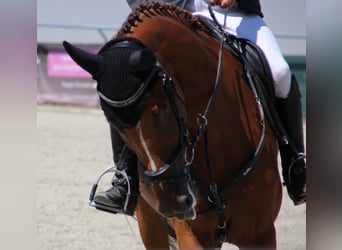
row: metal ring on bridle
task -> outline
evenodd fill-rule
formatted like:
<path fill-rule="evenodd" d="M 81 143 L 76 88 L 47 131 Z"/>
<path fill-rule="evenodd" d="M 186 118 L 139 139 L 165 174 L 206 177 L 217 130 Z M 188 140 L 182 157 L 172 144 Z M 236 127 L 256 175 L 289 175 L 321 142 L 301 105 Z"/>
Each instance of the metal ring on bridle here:
<path fill-rule="evenodd" d="M 201 114 L 199 114 L 197 118 L 197 122 L 199 126 L 203 126 L 206 127 L 208 123 L 207 117 Z"/>
<path fill-rule="evenodd" d="M 185 148 L 184 155 L 185 162 L 186 166 L 191 165 L 194 159 L 195 151 L 194 147 L 190 146 L 189 146 Z M 190 154 L 190 159 L 189 156 L 189 151 L 191 155 Z"/>

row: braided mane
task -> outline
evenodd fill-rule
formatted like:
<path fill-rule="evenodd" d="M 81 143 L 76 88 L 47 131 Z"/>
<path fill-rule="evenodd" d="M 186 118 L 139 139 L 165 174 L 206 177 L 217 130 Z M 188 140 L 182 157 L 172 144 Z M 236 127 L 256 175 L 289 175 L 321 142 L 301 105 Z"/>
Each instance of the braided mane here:
<path fill-rule="evenodd" d="M 162 16 L 169 17 L 191 28 L 195 29 L 204 30 L 204 27 L 196 16 L 194 16 L 188 11 L 178 7 L 169 3 L 162 3 L 154 1 L 152 2 L 145 2 L 138 6 L 134 8 L 122 26 L 118 33 L 131 33 L 131 27 L 137 27 L 139 22 L 143 22 L 139 15 L 143 14 L 146 17 L 151 18 L 154 16 Z"/>

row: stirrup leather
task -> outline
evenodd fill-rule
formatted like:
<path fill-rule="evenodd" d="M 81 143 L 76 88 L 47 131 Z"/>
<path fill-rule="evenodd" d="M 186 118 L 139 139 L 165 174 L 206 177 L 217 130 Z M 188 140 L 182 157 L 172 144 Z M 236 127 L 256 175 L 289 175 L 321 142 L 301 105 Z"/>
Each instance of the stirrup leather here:
<path fill-rule="evenodd" d="M 92 186 L 89 198 L 89 205 L 96 208 L 96 209 L 107 212 L 116 214 L 119 213 L 128 214 L 127 209 L 131 194 L 131 187 L 129 179 L 127 173 L 123 170 L 119 170 L 114 166 L 109 166 L 101 173 L 97 180 Z M 99 183 L 101 179 L 105 174 L 109 173 L 111 172 L 118 173 L 122 175 L 127 181 L 127 184 L 128 190 L 126 198 L 123 209 L 120 209 L 112 207 L 97 203 L 94 201 L 94 197 Z"/>

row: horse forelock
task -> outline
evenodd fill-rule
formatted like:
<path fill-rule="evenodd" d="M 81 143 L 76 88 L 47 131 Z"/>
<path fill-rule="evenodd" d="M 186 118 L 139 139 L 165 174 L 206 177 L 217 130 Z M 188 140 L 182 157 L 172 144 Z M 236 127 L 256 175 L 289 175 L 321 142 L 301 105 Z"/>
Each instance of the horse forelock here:
<path fill-rule="evenodd" d="M 131 33 L 133 27 L 137 27 L 139 23 L 144 21 L 140 18 L 143 16 L 148 18 L 152 18 L 157 16 L 168 17 L 181 23 L 189 27 L 190 28 L 200 30 L 204 30 L 204 27 L 197 17 L 192 15 L 191 13 L 186 10 L 176 6 L 169 3 L 162 3 L 153 1 L 155 2 L 145 2 L 138 6 L 134 8 L 122 26 L 118 33 Z"/>

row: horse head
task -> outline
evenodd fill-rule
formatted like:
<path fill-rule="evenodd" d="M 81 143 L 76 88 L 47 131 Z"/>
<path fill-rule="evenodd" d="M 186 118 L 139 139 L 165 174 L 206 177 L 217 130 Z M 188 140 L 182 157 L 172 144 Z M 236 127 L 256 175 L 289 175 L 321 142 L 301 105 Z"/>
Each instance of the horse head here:
<path fill-rule="evenodd" d="M 182 93 L 159 66 L 154 53 L 139 40 L 132 38 L 113 39 L 103 46 L 97 55 L 91 54 L 72 45 L 67 42 L 63 43 L 65 48 L 74 61 L 91 74 L 98 84 L 97 89 L 100 99 L 100 104 L 109 123 L 116 128 L 125 142 L 137 155 L 140 161 L 138 165 L 142 187 L 146 192 L 142 192 L 144 198 L 152 204 L 158 212 L 167 217 L 175 217 L 179 219 L 193 219 L 197 216 L 195 208 L 196 202 L 195 194 L 191 184 L 189 169 L 191 156 L 188 156 L 189 137 L 185 124 L 186 120 L 186 113 Z"/>

